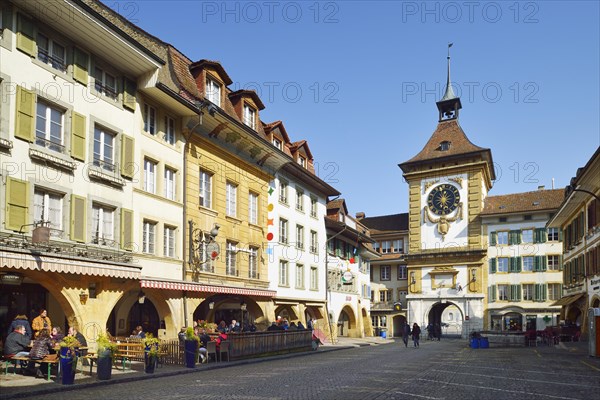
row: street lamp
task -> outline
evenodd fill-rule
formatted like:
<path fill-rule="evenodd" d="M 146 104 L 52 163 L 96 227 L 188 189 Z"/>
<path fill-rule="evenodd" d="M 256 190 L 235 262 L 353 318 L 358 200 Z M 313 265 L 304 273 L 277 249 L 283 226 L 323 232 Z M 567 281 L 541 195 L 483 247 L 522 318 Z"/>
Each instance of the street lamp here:
<path fill-rule="evenodd" d="M 203 266 L 211 260 L 213 260 L 219 255 L 220 251 L 219 245 L 215 240 L 219 232 L 220 226 L 215 223 L 213 228 L 208 232 L 204 231 L 199 228 L 194 228 L 194 222 L 190 220 L 188 221 L 190 234 L 189 237 L 189 258 L 188 263 L 196 267 L 200 267 Z"/>

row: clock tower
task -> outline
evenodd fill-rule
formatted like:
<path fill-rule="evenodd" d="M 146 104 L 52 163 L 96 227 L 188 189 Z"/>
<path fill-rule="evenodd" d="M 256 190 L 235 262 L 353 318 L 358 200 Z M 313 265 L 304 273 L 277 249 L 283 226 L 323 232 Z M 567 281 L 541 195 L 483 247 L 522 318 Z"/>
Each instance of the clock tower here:
<path fill-rule="evenodd" d="M 409 186 L 409 253 L 407 257 L 408 267 L 408 320 L 426 326 L 430 324 L 448 324 L 445 332 L 466 335 L 474 329 L 482 329 L 483 325 L 486 274 L 484 270 L 487 247 L 480 216 L 486 196 L 495 178 L 491 150 L 477 146 L 468 139 L 458 122 L 459 111 L 462 107 L 460 99 L 453 92 L 450 77 L 450 55 L 448 51 L 447 83 L 444 96 L 436 103 L 438 110 L 438 125 L 421 151 L 409 160 L 399 165 Z"/>

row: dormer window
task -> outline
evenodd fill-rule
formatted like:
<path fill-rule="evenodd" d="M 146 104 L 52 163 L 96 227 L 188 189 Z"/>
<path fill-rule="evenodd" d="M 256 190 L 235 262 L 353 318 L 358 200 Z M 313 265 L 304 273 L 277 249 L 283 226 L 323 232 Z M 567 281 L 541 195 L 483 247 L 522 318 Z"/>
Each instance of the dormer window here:
<path fill-rule="evenodd" d="M 306 168 L 306 158 L 302 156 L 299 156 L 298 159 L 298 164 L 302 166 L 304 168 Z"/>
<path fill-rule="evenodd" d="M 282 150 L 282 141 L 276 138 L 273 138 L 273 144 L 277 149 Z"/>
<path fill-rule="evenodd" d="M 448 151 L 450 149 L 451 143 L 450 141 L 444 141 L 440 143 L 440 151 Z"/>
<path fill-rule="evenodd" d="M 217 106 L 221 106 L 221 87 L 214 79 L 206 78 L 206 98 Z"/>
<path fill-rule="evenodd" d="M 247 104 L 244 104 L 243 109 L 243 120 L 244 124 L 252 128 L 252 129 L 256 129 L 256 110 L 252 107 Z"/>
<path fill-rule="evenodd" d="M 338 218 L 339 222 L 345 222 L 345 215 L 343 213 L 339 213 Z"/>

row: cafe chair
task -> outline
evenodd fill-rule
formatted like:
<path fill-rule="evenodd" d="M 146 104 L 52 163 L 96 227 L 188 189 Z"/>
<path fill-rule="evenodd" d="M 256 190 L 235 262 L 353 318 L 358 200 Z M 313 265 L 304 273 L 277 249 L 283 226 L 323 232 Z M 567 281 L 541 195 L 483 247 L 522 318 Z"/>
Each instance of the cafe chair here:
<path fill-rule="evenodd" d="M 210 341 L 209 343 L 208 341 L 206 348 L 207 350 L 206 355 L 207 359 L 207 363 L 210 362 L 211 353 L 213 356 L 214 354 L 214 360 L 217 361 L 216 342 L 212 341 Z"/>
<path fill-rule="evenodd" d="M 231 343 L 230 341 L 222 341 L 220 344 L 220 348 L 219 357 L 220 361 L 223 361 L 223 353 L 226 353 L 227 355 L 227 360 L 229 363 L 229 357 L 230 353 Z"/>

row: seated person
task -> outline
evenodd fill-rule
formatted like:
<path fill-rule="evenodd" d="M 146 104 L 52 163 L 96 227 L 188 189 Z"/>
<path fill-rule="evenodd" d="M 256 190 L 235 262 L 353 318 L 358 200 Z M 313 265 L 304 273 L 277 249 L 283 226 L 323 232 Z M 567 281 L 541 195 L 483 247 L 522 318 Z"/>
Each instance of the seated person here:
<path fill-rule="evenodd" d="M 57 326 L 56 326 L 52 328 L 52 329 L 50 337 L 52 340 L 54 344 L 56 344 L 60 342 L 64 337 L 65 336 L 62 332 L 61 328 Z"/>
<path fill-rule="evenodd" d="M 207 345 L 211 340 L 210 336 L 206 333 L 205 329 L 201 328 L 200 328 L 199 332 L 200 344 L 199 353 L 201 361 L 199 362 L 204 363 L 208 362 L 207 351 Z"/>
<path fill-rule="evenodd" d="M 72 326 L 70 326 L 68 332 L 68 336 L 72 336 L 76 338 L 82 347 L 87 347 L 87 341 L 83 335 L 76 328 Z M 83 356 L 87 355 L 87 351 L 87 349 L 80 350 L 80 355 Z"/>
<path fill-rule="evenodd" d="M 220 352 L 220 348 L 221 342 L 226 341 L 228 338 L 228 336 L 225 330 L 223 329 L 222 328 L 219 332 L 219 334 L 216 340 L 216 351 L 219 356 Z"/>
<path fill-rule="evenodd" d="M 28 347 L 31 340 L 26 336 L 26 328 L 22 325 L 17 325 L 14 330 L 14 331 L 9 334 L 4 344 L 4 356 L 8 358 L 13 357 L 28 357 L 29 355 Z M 21 362 L 22 368 L 27 362 Z"/>
<path fill-rule="evenodd" d="M 41 329 L 37 337 L 34 341 L 33 346 L 29 354 L 30 359 L 35 360 L 40 360 L 47 356 L 53 349 L 53 343 L 51 339 L 47 329 Z M 47 371 L 48 366 L 47 363 L 41 363 L 40 368 L 35 371 L 35 375 L 39 378 L 43 378 L 45 374 L 41 371 Z M 30 372 L 34 373 L 35 364 L 33 361 L 30 361 L 27 368 Z"/>

